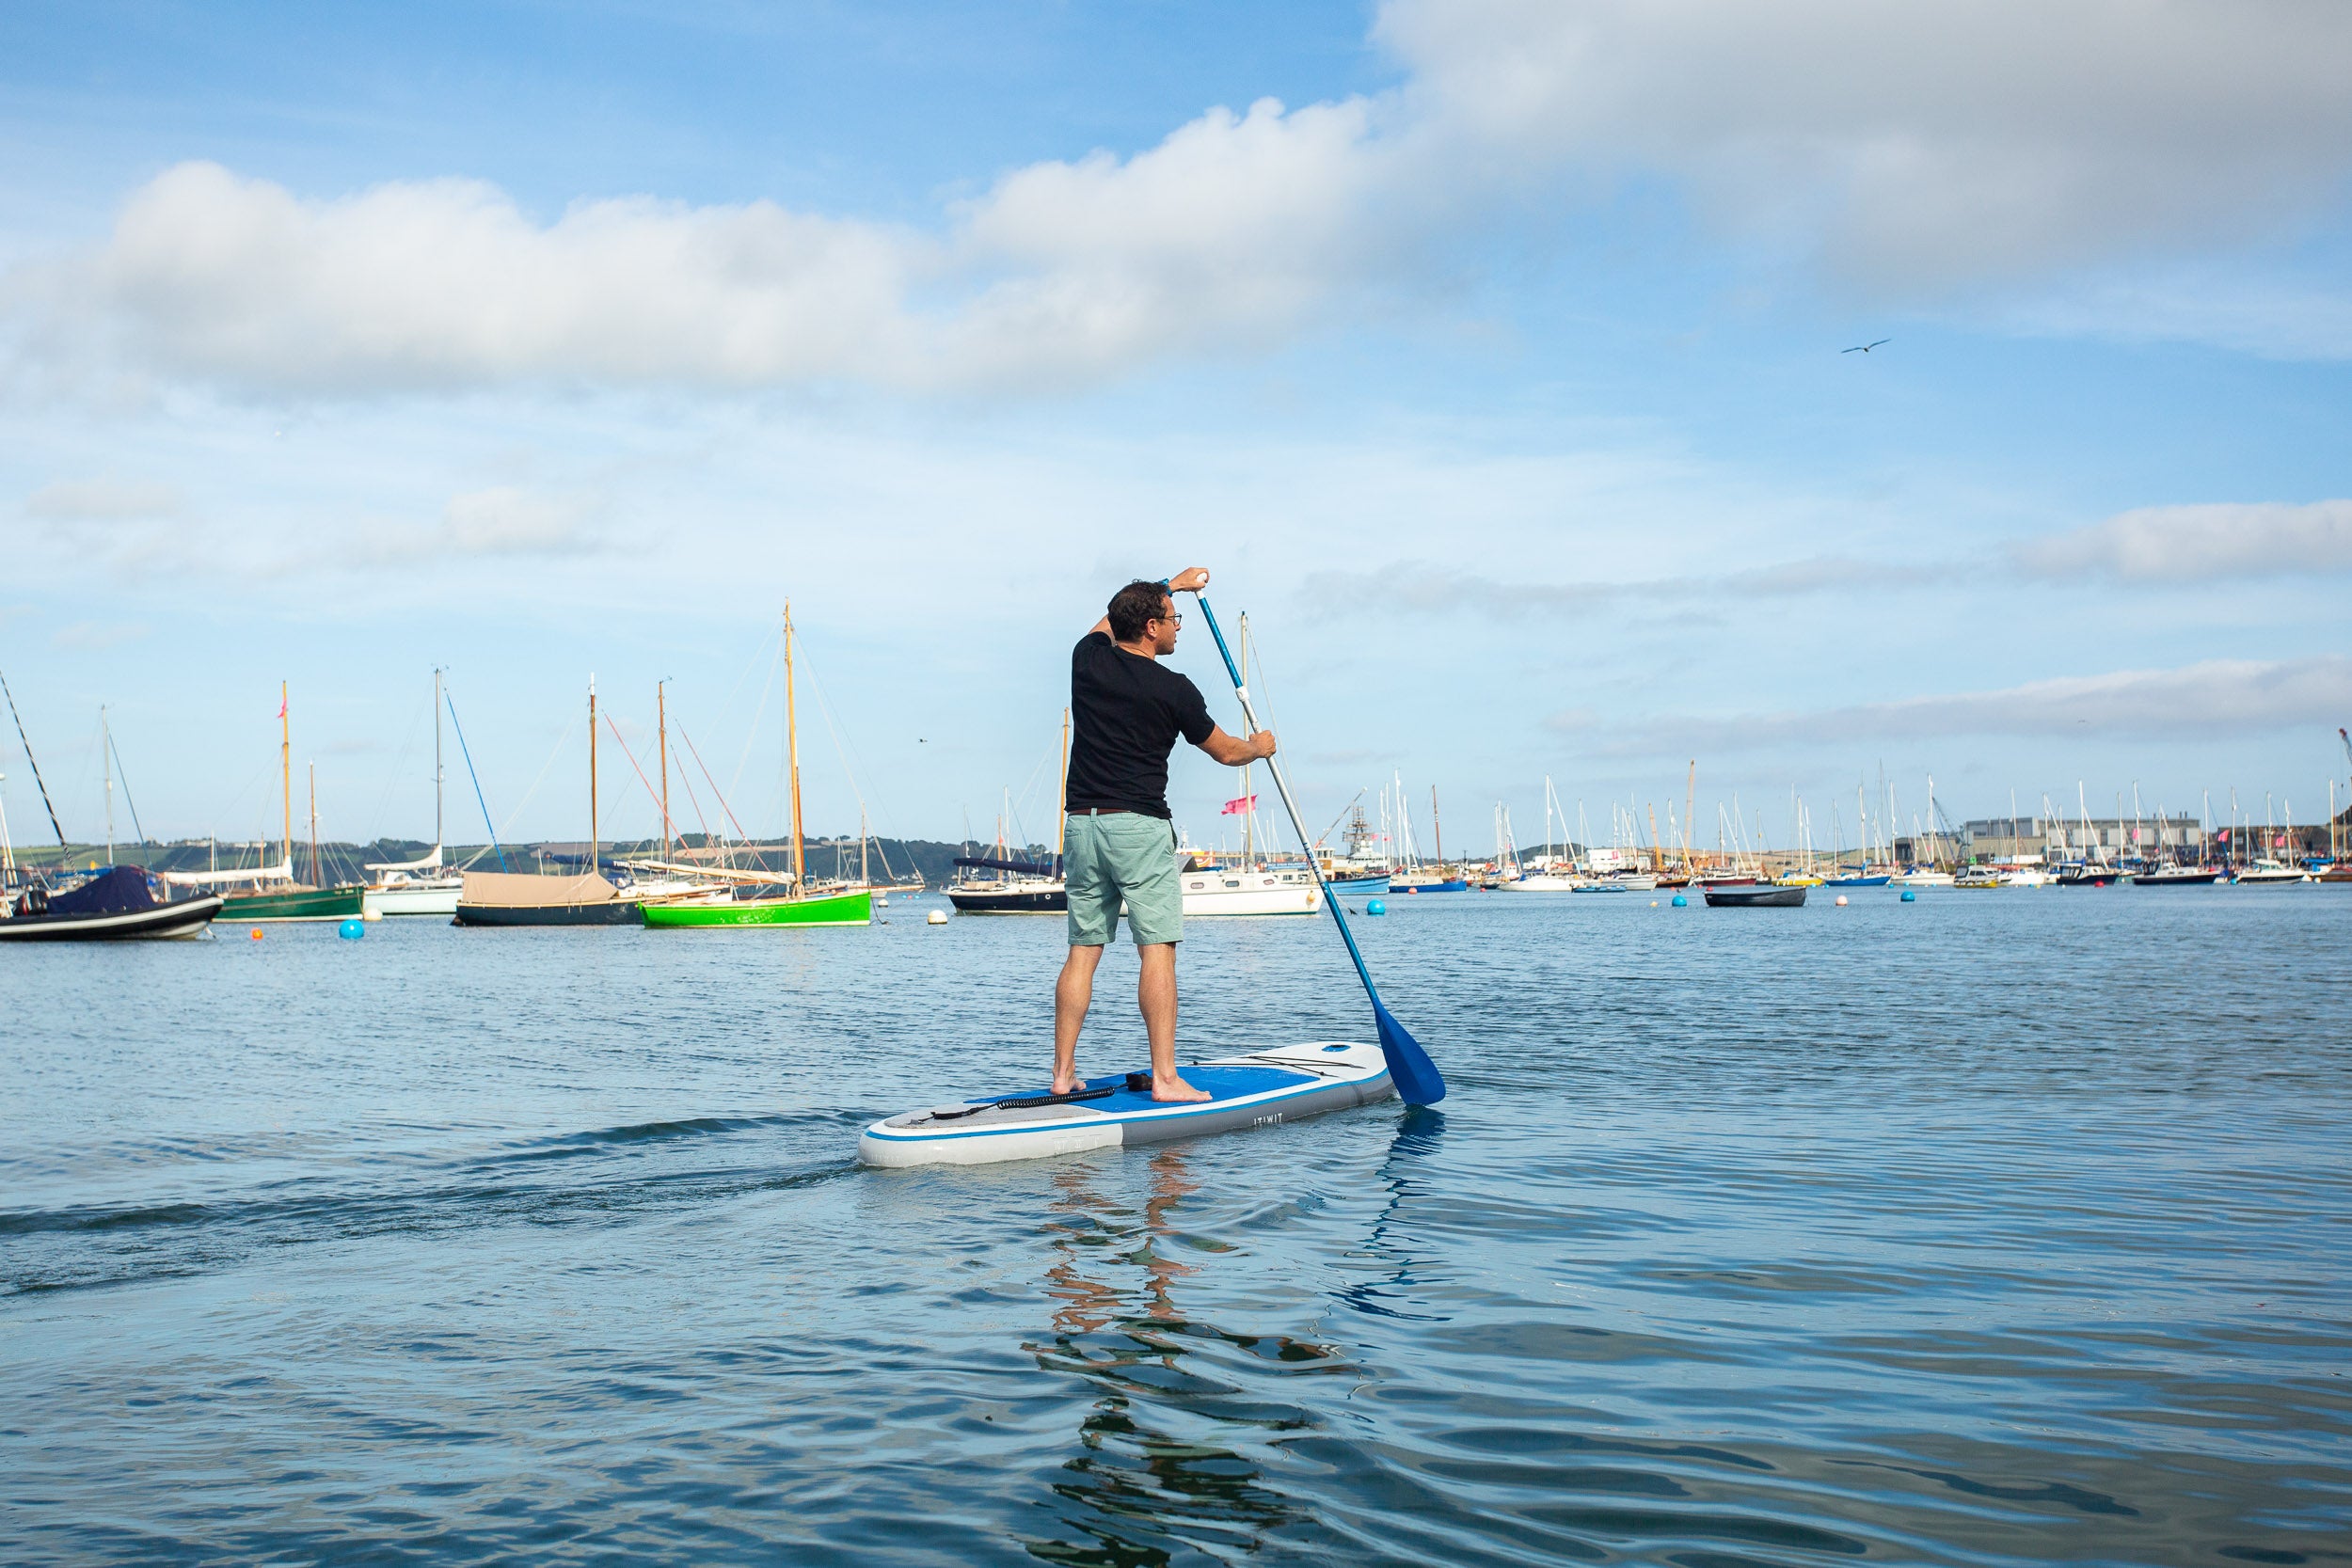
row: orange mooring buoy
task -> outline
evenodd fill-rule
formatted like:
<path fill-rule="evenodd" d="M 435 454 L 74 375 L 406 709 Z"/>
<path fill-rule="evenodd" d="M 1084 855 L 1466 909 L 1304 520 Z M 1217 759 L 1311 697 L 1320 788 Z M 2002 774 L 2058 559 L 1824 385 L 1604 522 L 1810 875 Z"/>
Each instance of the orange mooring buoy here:
<path fill-rule="evenodd" d="M 263 939 L 263 931 L 259 927 L 255 927 L 250 930 L 250 940 L 258 942 Z"/>

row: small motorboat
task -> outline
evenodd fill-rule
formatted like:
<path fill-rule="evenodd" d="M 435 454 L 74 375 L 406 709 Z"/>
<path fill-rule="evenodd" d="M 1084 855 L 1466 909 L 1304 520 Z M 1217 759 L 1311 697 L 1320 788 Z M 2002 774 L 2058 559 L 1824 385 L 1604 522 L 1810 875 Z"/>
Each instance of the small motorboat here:
<path fill-rule="evenodd" d="M 1752 883 L 1741 885 L 1706 885 L 1703 892 L 1708 907 L 1800 907 L 1804 905 L 1808 889 L 1804 885 L 1780 885 L 1766 883 Z"/>
<path fill-rule="evenodd" d="M 194 937 L 201 935 L 222 908 L 223 900 L 215 895 L 175 900 L 158 896 L 163 885 L 143 867 L 117 865 L 70 889 L 54 893 L 37 884 L 5 906 L 5 917 L 0 919 L 0 941 L 80 940 L 119 940 Z"/>
<path fill-rule="evenodd" d="M 2129 879 L 2131 885 L 2137 887 L 2163 887 L 2214 884 L 2223 873 L 2218 867 L 2173 864 L 2140 869 Z"/>

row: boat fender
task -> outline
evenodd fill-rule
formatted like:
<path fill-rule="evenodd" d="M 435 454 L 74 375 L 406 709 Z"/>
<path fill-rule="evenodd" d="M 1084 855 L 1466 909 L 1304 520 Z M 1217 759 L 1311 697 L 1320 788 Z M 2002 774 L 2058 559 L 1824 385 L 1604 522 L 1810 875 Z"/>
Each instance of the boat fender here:
<path fill-rule="evenodd" d="M 36 883 L 22 895 L 18 903 L 17 911 L 20 916 L 35 916 L 45 915 L 49 910 L 49 893 L 45 886 Z"/>

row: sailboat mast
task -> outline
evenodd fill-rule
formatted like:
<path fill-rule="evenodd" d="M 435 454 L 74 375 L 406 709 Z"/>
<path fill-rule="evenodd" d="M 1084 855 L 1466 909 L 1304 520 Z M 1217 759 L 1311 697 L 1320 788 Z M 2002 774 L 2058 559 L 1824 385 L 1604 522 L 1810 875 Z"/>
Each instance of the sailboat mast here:
<path fill-rule="evenodd" d="M 1431 788 L 1433 818 L 1433 841 L 1436 862 L 1441 875 L 1445 863 L 1442 855 L 1442 839 L 1441 821 L 1438 811 L 1437 787 L 1433 784 Z"/>
<path fill-rule="evenodd" d="M 1247 761 L 1242 768 L 1241 791 L 1245 803 L 1245 840 L 1242 863 L 1245 870 L 1254 865 L 1254 801 L 1251 798 L 1252 768 Z M 1241 665 L 1246 684 L 1248 666 L 1249 636 L 1248 612 L 1244 611 L 1238 617 Z"/>
<path fill-rule="evenodd" d="M 284 809 L 283 825 L 283 839 L 288 878 L 291 881 L 291 814 L 290 724 L 287 683 L 281 680 L 281 798 Z"/>
<path fill-rule="evenodd" d="M 1067 768 L 1071 722 L 1071 710 L 1066 705 L 1062 718 L 1059 772 L 1059 797 L 1061 807 L 1058 818 L 1056 854 L 1057 874 L 1066 852 L 1067 799 Z"/>
<path fill-rule="evenodd" d="M 665 862 L 671 859 L 672 831 L 668 792 L 666 736 L 666 682 L 658 682 L 657 690 L 658 713 L 658 741 L 660 773 L 660 803 L 661 812 L 663 839 L 662 857 Z"/>
<path fill-rule="evenodd" d="M 107 842 L 107 863 L 110 867 L 115 864 L 114 822 L 112 815 L 112 803 L 114 785 L 111 770 L 111 750 L 105 705 L 102 705 L 101 710 L 102 731 L 102 772 L 104 787 L 105 819 Z"/>
<path fill-rule="evenodd" d="M 591 873 L 599 869 L 596 726 L 597 709 L 594 673 L 589 676 L 588 698 L 590 825 L 589 865 Z"/>
<path fill-rule="evenodd" d="M 434 673 L 434 709 L 436 717 L 436 828 L 435 847 L 437 853 L 444 837 L 443 790 L 444 783 L 443 744 L 441 719 L 441 671 L 437 667 Z"/>
<path fill-rule="evenodd" d="M 309 804 L 311 884 L 315 887 L 324 886 L 320 869 L 315 787 L 315 761 L 308 764 L 309 781 Z"/>
<path fill-rule="evenodd" d="M 802 795 L 797 743 L 797 721 L 792 624 L 787 597 L 784 610 L 784 650 L 787 679 L 787 739 L 791 842 L 796 896 L 804 892 L 804 859 Z"/>

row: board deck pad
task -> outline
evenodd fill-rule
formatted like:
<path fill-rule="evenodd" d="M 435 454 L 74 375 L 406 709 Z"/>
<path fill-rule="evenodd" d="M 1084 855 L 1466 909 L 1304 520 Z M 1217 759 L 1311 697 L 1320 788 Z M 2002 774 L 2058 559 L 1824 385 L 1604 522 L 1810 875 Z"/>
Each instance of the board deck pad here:
<path fill-rule="evenodd" d="M 1185 1081 L 1214 1096 L 1208 1102 L 1157 1102 L 1147 1088 L 1129 1087 L 1133 1074 L 1116 1073 L 1085 1080 L 1087 1090 L 1110 1089 L 1105 1096 L 1042 1104 L 1007 1104 L 1000 1101 L 1048 1098 L 1044 1087 L 942 1102 L 881 1120 L 866 1128 L 857 1150 L 862 1164 L 885 1166 L 989 1163 L 1138 1144 L 1279 1123 L 1388 1098 L 1394 1094 L 1378 1047 L 1353 1042 L 1311 1042 L 1183 1066 L 1179 1070 Z"/>

